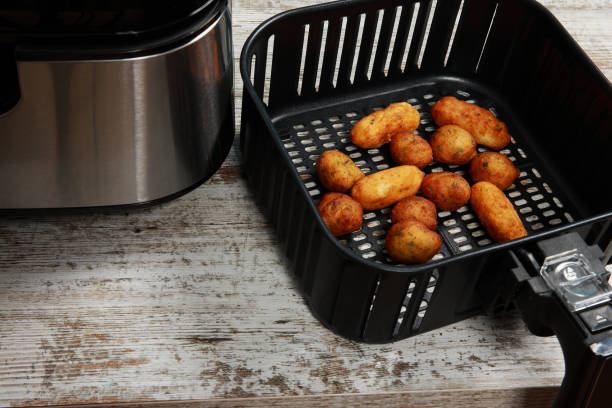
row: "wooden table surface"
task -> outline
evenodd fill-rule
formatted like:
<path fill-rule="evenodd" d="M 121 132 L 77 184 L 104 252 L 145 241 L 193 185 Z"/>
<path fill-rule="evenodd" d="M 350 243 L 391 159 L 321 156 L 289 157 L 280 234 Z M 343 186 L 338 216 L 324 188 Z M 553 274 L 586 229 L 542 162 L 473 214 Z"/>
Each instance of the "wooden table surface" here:
<path fill-rule="evenodd" d="M 365 345 L 337 337 L 316 321 L 294 287 L 274 233 L 254 203 L 241 174 L 239 154 L 235 147 L 221 169 L 200 188 L 167 204 L 135 212 L 77 215 L 0 217 L 0 405 L 51 405 L 131 402 L 136 407 L 151 401 L 167 401 L 156 406 L 175 405 L 177 400 L 190 400 L 190 406 L 317 406 L 370 404 L 436 406 L 549 406 L 563 375 L 564 363 L 556 338 L 539 338 L 529 334 L 517 315 L 500 318 L 478 317 L 390 345 Z M 612 77 L 612 0 L 548 0 L 544 2 L 608 77 Z M 306 0 L 233 0 L 233 25 L 236 62 L 246 37 L 261 21 L 281 11 L 319 2 Z M 239 112 L 242 83 L 236 71 L 237 117 Z"/>

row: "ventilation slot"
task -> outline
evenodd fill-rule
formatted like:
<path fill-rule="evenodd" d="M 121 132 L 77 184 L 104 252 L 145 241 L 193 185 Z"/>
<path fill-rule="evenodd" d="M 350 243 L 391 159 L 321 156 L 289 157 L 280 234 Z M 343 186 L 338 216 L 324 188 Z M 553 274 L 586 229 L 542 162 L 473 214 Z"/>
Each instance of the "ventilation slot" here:
<path fill-rule="evenodd" d="M 356 43 L 355 52 L 354 54 L 351 68 L 350 79 L 351 84 L 355 83 L 354 82 L 357 66 L 357 62 L 360 51 L 365 19 L 365 14 L 361 14 L 359 20 L 359 26 L 357 38 Z"/>
<path fill-rule="evenodd" d="M 456 17 L 451 35 L 446 53 L 444 61 L 444 66 L 446 67 L 452 48 L 452 44 L 453 46 L 455 36 L 460 20 L 465 0 L 462 0 Z"/>
<path fill-rule="evenodd" d="M 495 21 L 497 10 L 499 6 L 500 5 L 496 4 L 495 7 L 488 29 L 479 57 L 476 67 L 475 72 L 479 71 L 480 64 L 488 41 L 491 30 Z"/>
<path fill-rule="evenodd" d="M 437 4 L 437 0 L 433 0 L 430 8 L 427 15 L 427 21 L 420 47 L 419 54 L 417 62 L 417 67 L 420 69 L 425 50 L 427 45 L 427 41 L 429 36 L 430 31 Z"/>
<path fill-rule="evenodd" d="M 340 35 L 335 64 L 335 67 L 333 79 L 333 86 L 336 87 L 339 73 L 340 63 L 342 55 L 342 52 L 344 44 L 346 27 L 347 21 L 347 17 L 342 17 Z"/>
<path fill-rule="evenodd" d="M 406 317 L 406 313 L 408 305 L 412 296 L 416 283 L 413 281 L 411 281 L 408 288 L 404 299 L 400 308 L 400 311 L 398 315 L 398 318 L 393 331 L 393 337 L 397 337 L 400 329 L 403 322 Z"/>
<path fill-rule="evenodd" d="M 274 35 L 271 35 L 268 40 L 267 45 L 266 63 L 264 83 L 264 89 L 262 101 L 268 106 L 269 100 L 270 83 L 271 77 L 271 72 L 273 59 L 274 39 Z"/>
<path fill-rule="evenodd" d="M 318 93 L 319 88 L 322 69 L 324 56 L 324 52 L 326 44 L 328 28 L 329 23 L 326 19 L 323 23 L 321 41 L 319 51 L 316 80 L 315 83 L 315 88 Z"/>
<path fill-rule="evenodd" d="M 425 316 L 438 282 L 439 276 L 439 270 L 435 269 L 429 277 L 425 291 L 419 301 L 419 306 L 415 314 L 412 325 L 412 331 L 418 330 Z M 406 291 L 406 294 L 401 306 L 393 332 L 393 337 L 398 337 L 402 325 L 406 319 L 410 320 L 412 316 L 407 315 L 407 312 L 416 287 L 416 281 L 411 281 Z M 421 279 L 428 279 L 425 277 Z"/>
<path fill-rule="evenodd" d="M 387 76 L 389 71 L 390 64 L 393 50 L 394 50 L 396 39 L 399 23 L 401 18 L 403 6 L 398 6 L 395 10 L 395 15 L 390 42 L 387 56 L 385 61 L 384 68 L 384 75 Z"/>
<path fill-rule="evenodd" d="M 257 58 L 255 54 L 254 53 L 251 59 L 250 76 L 251 85 L 252 84 L 254 87 L 255 79 L 256 61 Z"/>
<path fill-rule="evenodd" d="M 369 310 L 368 309 L 368 314 L 365 321 L 366 323 L 364 326 L 364 331 L 366 326 L 367 328 L 367 322 L 369 321 L 373 307 L 377 294 L 380 285 L 381 279 L 380 275 L 379 275 L 371 298 Z"/>
<path fill-rule="evenodd" d="M 407 60 L 412 43 L 412 41 L 416 27 L 416 23 L 420 7 L 420 3 L 414 3 L 410 27 L 403 56 L 402 55 L 401 71 L 404 72 L 407 64 Z"/>
<path fill-rule="evenodd" d="M 418 330 L 425 316 L 433 295 L 435 291 L 439 278 L 439 273 L 437 269 L 435 269 L 429 279 L 427 286 L 420 303 L 418 311 L 413 323 L 412 330 L 414 331 Z"/>
<path fill-rule="evenodd" d="M 301 58 L 299 74 L 298 85 L 297 91 L 300 96 L 302 92 L 303 79 L 305 64 L 307 48 L 309 33 L 310 29 L 310 25 L 306 24 L 304 27 L 303 43 L 302 45 Z"/>
<path fill-rule="evenodd" d="M 374 40 L 374 46 L 370 56 L 368 67 L 367 76 L 368 80 L 372 79 L 371 78 L 374 62 L 375 57 L 378 47 L 378 43 L 380 35 L 380 31 L 384 15 L 384 10 L 380 9 L 377 13 L 377 20 L 375 33 Z"/>

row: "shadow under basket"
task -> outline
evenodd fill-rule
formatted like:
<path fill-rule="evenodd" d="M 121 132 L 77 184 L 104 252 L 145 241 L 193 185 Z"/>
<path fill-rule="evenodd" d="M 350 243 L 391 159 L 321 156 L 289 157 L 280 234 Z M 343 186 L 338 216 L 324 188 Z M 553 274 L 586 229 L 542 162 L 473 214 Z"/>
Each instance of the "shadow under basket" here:
<path fill-rule="evenodd" d="M 244 85 L 241 137 L 245 174 L 260 206 L 274 226 L 303 293 L 318 320 L 344 337 L 369 342 L 389 342 L 434 329 L 482 312 L 484 295 L 476 289 L 482 275 L 506 274 L 505 260 L 510 249 L 526 248 L 542 239 L 575 230 L 592 245 L 609 236 L 612 201 L 612 190 L 603 176 L 610 175 L 608 160 L 612 147 L 612 87 L 555 18 L 535 1 L 520 0 L 382 1 L 342 1 L 289 11 L 266 21 L 253 32 L 242 50 L 240 65 Z M 336 238 L 329 233 L 315 207 L 324 190 L 316 178 L 314 164 L 324 150 L 335 149 L 345 152 L 367 174 L 393 166 L 387 146 L 376 149 L 361 149 L 351 143 L 350 130 L 359 119 L 394 102 L 407 101 L 419 110 L 422 120 L 417 132 L 427 140 L 435 129 L 430 112 L 431 105 L 447 94 L 489 109 L 506 123 L 513 140 L 503 151 L 521 171 L 518 180 L 506 191 L 528 231 L 527 237 L 501 244 L 492 241 L 468 205 L 453 212 L 439 212 L 439 228 L 444 243 L 433 259 L 422 265 L 401 265 L 389 259 L 384 248 L 385 235 L 390 225 L 390 208 L 365 212 L 362 230 Z M 467 167 L 431 163 L 424 172 L 451 171 L 468 177 Z"/>

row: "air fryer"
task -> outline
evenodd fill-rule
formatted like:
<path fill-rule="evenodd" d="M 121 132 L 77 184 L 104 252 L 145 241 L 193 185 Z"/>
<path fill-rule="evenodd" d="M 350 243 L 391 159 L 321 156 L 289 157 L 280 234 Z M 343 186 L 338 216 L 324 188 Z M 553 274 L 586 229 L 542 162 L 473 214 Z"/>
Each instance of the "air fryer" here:
<path fill-rule="evenodd" d="M 39 209 L 144 205 L 175 197 L 199 185 L 214 173 L 228 153 L 234 137 L 231 17 L 227 1 L 194 0 L 169 3 L 139 1 L 30 1 L 5 2 L 0 7 L 0 195 L 0 209 Z"/>

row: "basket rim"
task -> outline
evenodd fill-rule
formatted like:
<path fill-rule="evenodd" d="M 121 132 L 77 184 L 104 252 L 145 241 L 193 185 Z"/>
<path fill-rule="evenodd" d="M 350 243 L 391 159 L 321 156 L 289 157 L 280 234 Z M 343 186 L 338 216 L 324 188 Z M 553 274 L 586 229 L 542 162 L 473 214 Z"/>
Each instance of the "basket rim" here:
<path fill-rule="evenodd" d="M 322 12 L 346 5 L 365 4 L 373 3 L 373 0 L 338 0 L 331 2 L 297 8 L 285 11 L 269 18 L 263 22 L 249 35 L 242 48 L 240 58 L 240 71 L 245 91 L 252 100 L 268 131 L 268 136 L 281 153 L 282 159 L 287 166 L 294 182 L 298 184 L 300 192 L 305 199 L 310 209 L 314 214 L 317 221 L 317 228 L 322 231 L 326 239 L 342 254 L 344 259 L 367 267 L 377 272 L 409 274 L 418 274 L 435 269 L 444 267 L 450 264 L 518 247 L 587 225 L 612 218 L 612 209 L 602 213 L 538 232 L 531 233 L 525 237 L 502 243 L 497 243 L 470 251 L 452 255 L 438 260 L 412 265 L 408 264 L 392 265 L 377 262 L 360 257 L 357 253 L 342 245 L 336 237 L 332 235 L 324 223 L 310 195 L 302 182 L 300 177 L 288 154 L 282 145 L 280 136 L 273 123 L 266 106 L 256 92 L 249 75 L 248 58 L 255 43 L 261 36 L 266 34 L 270 27 L 277 22 L 286 20 L 304 13 Z M 581 62 L 587 64 L 601 80 L 607 82 L 608 92 L 612 98 L 612 85 L 609 81 L 557 19 L 547 8 L 534 0 L 517 0 L 531 7 L 535 7 L 555 24 L 562 34 L 565 41 L 569 41 L 573 48 L 580 52 Z M 386 1 L 376 1 L 382 6 Z M 244 109 L 241 113 L 241 119 L 244 114 Z"/>

